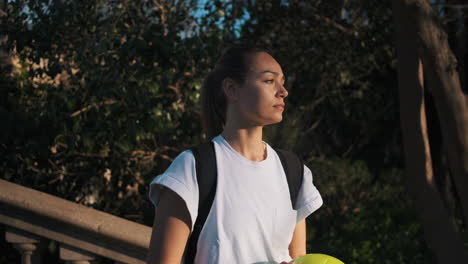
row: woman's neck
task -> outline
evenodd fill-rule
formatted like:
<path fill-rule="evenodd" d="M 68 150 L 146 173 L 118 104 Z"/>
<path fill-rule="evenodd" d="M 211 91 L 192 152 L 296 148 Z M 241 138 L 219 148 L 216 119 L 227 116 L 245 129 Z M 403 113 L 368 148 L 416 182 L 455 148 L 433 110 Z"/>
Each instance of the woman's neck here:
<path fill-rule="evenodd" d="M 254 161 L 261 161 L 266 159 L 267 155 L 266 146 L 262 139 L 263 127 L 259 126 L 247 128 L 236 128 L 228 126 L 225 126 L 225 128 L 221 134 L 231 147 L 238 152 L 243 156 L 248 159 Z"/>

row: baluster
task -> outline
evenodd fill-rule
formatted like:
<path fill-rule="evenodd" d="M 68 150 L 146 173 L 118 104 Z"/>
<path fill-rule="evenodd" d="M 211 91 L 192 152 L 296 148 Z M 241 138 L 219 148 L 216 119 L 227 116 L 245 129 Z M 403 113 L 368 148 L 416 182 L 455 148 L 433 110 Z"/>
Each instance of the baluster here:
<path fill-rule="evenodd" d="M 60 259 L 65 261 L 66 263 L 67 264 L 88 264 L 91 262 L 88 262 L 95 259 L 95 257 L 93 254 L 80 249 L 78 249 L 68 245 L 61 244 L 60 247 Z"/>
<path fill-rule="evenodd" d="M 14 247 L 20 252 L 22 260 L 22 264 L 32 264 L 32 256 L 37 247 L 36 244 L 40 242 L 40 238 L 37 236 L 19 229 L 8 227 L 5 233 L 5 238 L 7 242 L 12 243 Z"/>

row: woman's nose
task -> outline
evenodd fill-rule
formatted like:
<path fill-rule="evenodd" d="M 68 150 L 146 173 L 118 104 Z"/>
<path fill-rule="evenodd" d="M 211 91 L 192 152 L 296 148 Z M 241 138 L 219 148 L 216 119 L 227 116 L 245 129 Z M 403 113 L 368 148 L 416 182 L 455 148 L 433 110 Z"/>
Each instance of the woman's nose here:
<path fill-rule="evenodd" d="M 279 84 L 279 89 L 278 94 L 280 97 L 285 98 L 288 96 L 288 92 L 286 88 L 285 88 L 283 84 L 279 83 L 278 86 Z"/>

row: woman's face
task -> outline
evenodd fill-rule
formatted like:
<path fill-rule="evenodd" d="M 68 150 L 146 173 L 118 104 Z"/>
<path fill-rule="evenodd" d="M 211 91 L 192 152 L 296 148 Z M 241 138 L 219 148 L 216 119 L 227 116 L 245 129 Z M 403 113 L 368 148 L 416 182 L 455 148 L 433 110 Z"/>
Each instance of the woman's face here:
<path fill-rule="evenodd" d="M 241 120 L 252 126 L 263 126 L 280 122 L 282 119 L 282 115 L 285 108 L 284 98 L 289 94 L 284 87 L 285 78 L 280 65 L 272 56 L 265 52 L 261 52 L 251 56 L 249 71 L 243 83 L 239 85 L 238 90 L 237 112 L 240 114 Z"/>

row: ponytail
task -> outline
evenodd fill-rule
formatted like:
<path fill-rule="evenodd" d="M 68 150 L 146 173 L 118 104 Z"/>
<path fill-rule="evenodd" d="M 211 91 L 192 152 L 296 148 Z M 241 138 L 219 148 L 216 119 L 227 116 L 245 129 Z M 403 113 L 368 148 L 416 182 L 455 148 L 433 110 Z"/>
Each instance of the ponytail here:
<path fill-rule="evenodd" d="M 220 79 L 217 73 L 214 71 L 210 73 L 205 79 L 201 89 L 201 99 L 203 128 L 205 129 L 206 138 L 208 141 L 215 137 L 221 133 L 226 122 L 226 113 L 227 107 L 226 98 L 224 92 L 222 88 L 222 83 L 223 79 Z"/>

